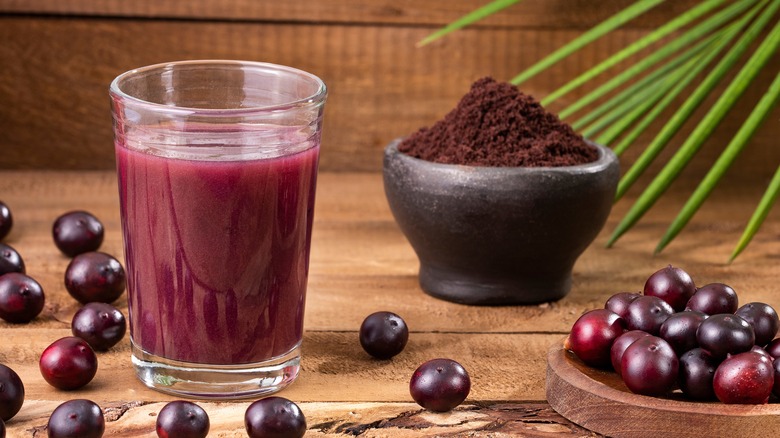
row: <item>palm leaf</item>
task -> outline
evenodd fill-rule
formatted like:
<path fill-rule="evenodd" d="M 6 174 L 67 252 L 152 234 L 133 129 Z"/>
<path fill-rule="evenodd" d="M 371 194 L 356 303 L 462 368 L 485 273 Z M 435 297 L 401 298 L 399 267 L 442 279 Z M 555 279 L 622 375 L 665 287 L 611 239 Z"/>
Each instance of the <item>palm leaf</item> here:
<path fill-rule="evenodd" d="M 693 59 L 665 79 L 661 85 L 651 90 L 651 95 L 645 98 L 626 113 L 616 123 L 610 123 L 609 127 L 595 139 L 596 143 L 610 145 L 626 130 L 633 126 L 637 120 L 648 114 L 648 110 L 654 113 L 653 108 L 665 108 L 709 63 L 719 51 L 713 49 L 708 56 L 701 55 Z"/>
<path fill-rule="evenodd" d="M 695 26 L 667 44 L 654 51 L 644 58 L 615 76 L 607 82 L 586 95 L 562 111 L 560 116 L 565 118 L 595 101 L 599 98 L 653 66 L 696 41 L 712 33 L 725 23 L 742 13 L 749 3 L 736 3 L 719 12 Z M 586 78 L 591 78 L 615 64 L 609 59 L 601 63 L 607 66 L 598 65 L 585 72 L 581 77 Z M 556 91 L 546 98 L 551 101 L 557 97 L 556 93 L 564 94 L 577 86 L 578 78 Z M 650 33 L 646 38 L 652 42 L 659 37 Z M 657 32 L 662 36 L 671 31 L 660 28 Z M 646 43 L 641 40 L 634 44 L 641 47 Z M 698 12 L 691 17 L 698 18 Z M 674 29 L 674 22 L 668 24 Z"/>
<path fill-rule="evenodd" d="M 617 155 L 622 154 L 628 146 L 634 142 L 641 134 L 674 100 L 695 78 L 707 68 L 710 64 L 727 46 L 750 21 L 759 8 L 755 8 L 750 13 L 725 28 L 723 32 L 715 35 L 716 39 L 711 42 L 705 53 L 686 64 L 679 70 L 670 75 L 666 78 L 675 86 L 668 91 L 660 92 L 662 99 L 636 124 L 632 123 L 647 109 L 643 107 L 642 111 L 636 110 L 634 114 L 630 114 L 614 124 L 603 134 L 595 140 L 599 143 L 609 145 L 627 129 L 633 126 L 632 130 L 613 149 Z"/>
<path fill-rule="evenodd" d="M 652 162 L 716 86 L 737 62 L 742 55 L 747 51 L 751 43 L 755 40 L 774 14 L 774 10 L 761 14 L 737 42 L 668 121 L 640 156 L 623 176 L 618 185 L 616 199 L 620 199 Z M 776 10 L 777 2 L 769 6 Z"/>
<path fill-rule="evenodd" d="M 633 125 L 621 122 L 616 123 L 611 132 L 605 133 L 603 137 L 596 140 L 611 145 L 614 136 L 621 135 L 627 128 L 632 127 L 631 131 L 616 145 L 612 148 L 616 155 L 621 155 L 663 112 L 679 95 L 714 59 L 726 46 L 718 46 L 705 56 L 700 59 L 700 63 L 692 67 L 675 85 L 637 124 Z M 723 39 L 729 42 L 738 33 L 734 33 Z"/>
<path fill-rule="evenodd" d="M 665 233 L 654 252 L 658 253 L 663 250 L 686 225 L 709 195 L 717 183 L 768 116 L 778 101 L 780 94 L 780 74 L 778 74 L 769 88 L 729 144 L 686 203 Z M 749 242 L 768 212 L 768 206 L 763 208 L 767 209 L 766 213 L 760 207 L 751 222 L 732 256 L 732 260 Z"/>
<path fill-rule="evenodd" d="M 494 1 L 482 7 L 475 10 L 424 38 L 424 39 L 417 43 L 417 47 L 422 47 L 446 35 L 496 13 L 504 9 L 517 3 L 522 0 L 494 0 Z"/>
<path fill-rule="evenodd" d="M 631 98 L 637 93 L 656 83 L 659 79 L 661 80 L 680 66 L 702 52 L 707 46 L 717 36 L 714 36 L 702 41 L 655 70 L 643 77 L 613 96 L 597 107 L 590 110 L 580 118 L 572 122 L 571 125 L 575 130 L 581 129 L 622 103 Z M 564 118 L 568 117 L 563 110 L 559 113 L 559 117 Z M 567 111 L 570 113 L 574 111 Z"/>
<path fill-rule="evenodd" d="M 766 38 L 720 97 L 669 162 L 643 192 L 618 225 L 606 245 L 611 246 L 620 236 L 638 221 L 651 206 L 655 203 L 693 156 L 738 99 L 762 68 L 775 52 L 780 44 L 780 22 L 778 22 Z"/>
<path fill-rule="evenodd" d="M 757 208 L 751 218 L 729 260 L 730 263 L 742 252 L 752 239 L 768 214 L 777 197 L 780 192 L 780 168 L 779 166 L 771 181 Z"/>
<path fill-rule="evenodd" d="M 633 55 L 700 17 L 723 3 L 726 0 L 705 0 L 700 4 L 673 19 L 649 34 L 616 53 L 545 97 L 541 102 L 545 106 L 580 86 Z M 753 4 L 757 0 L 745 0 L 732 4 L 727 10 L 731 13 L 735 14 Z"/>
<path fill-rule="evenodd" d="M 630 6 L 609 18 L 552 53 L 527 69 L 510 80 L 514 85 L 519 85 L 532 77 L 563 59 L 574 53 L 581 48 L 603 36 L 663 2 L 665 0 L 639 0 Z"/>
<path fill-rule="evenodd" d="M 607 129 L 594 140 L 600 144 L 609 145 L 627 129 L 633 125 L 635 121 L 652 109 L 651 113 L 656 112 L 659 107 L 663 108 L 671 102 L 714 58 L 725 46 L 721 44 L 714 44 L 731 40 L 740 28 L 735 26 L 730 26 L 724 35 L 716 34 L 714 39 L 709 42 L 704 53 L 699 54 L 680 67 L 638 93 L 626 102 L 598 120 L 581 133 L 585 136 L 590 137 L 596 133 Z"/>
<path fill-rule="evenodd" d="M 696 62 L 700 60 L 702 56 L 697 56 L 679 68 L 642 90 L 640 90 L 617 107 L 597 120 L 581 131 L 583 137 L 592 138 L 598 133 L 610 127 L 613 129 L 618 125 L 630 125 L 633 121 L 644 113 L 663 97 L 675 84 L 672 79 L 681 79 L 687 70 Z M 595 140 L 597 143 L 608 145 L 609 143 L 603 135 Z M 621 123 L 615 124 L 616 121 Z"/>

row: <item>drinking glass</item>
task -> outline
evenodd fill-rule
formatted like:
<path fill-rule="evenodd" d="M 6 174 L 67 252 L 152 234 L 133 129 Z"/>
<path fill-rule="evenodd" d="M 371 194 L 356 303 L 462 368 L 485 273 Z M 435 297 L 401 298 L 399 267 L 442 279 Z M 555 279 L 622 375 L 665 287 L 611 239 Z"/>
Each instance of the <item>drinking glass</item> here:
<path fill-rule="evenodd" d="M 122 227 L 127 274 L 129 318 L 133 364 L 138 377 L 148 386 L 167 393 L 202 398 L 240 398 L 275 392 L 290 384 L 298 376 L 321 129 L 327 87 L 317 76 L 290 67 L 258 62 L 208 60 L 174 62 L 138 68 L 119 75 L 110 86 Z"/>

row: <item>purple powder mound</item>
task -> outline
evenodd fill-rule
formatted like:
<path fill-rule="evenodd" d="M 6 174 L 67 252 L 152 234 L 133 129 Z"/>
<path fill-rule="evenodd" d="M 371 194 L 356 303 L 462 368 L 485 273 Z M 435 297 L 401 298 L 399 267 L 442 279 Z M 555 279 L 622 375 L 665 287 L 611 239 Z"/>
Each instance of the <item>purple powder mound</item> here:
<path fill-rule="evenodd" d="M 424 127 L 404 140 L 399 146 L 399 151 L 414 157 L 437 163 L 497 167 L 556 167 L 583 164 L 595 161 L 598 157 L 598 150 L 589 144 L 567 124 L 563 123 L 556 115 L 546 111 L 533 97 L 522 93 L 515 86 L 486 77 L 478 80 L 450 113 L 430 127 Z"/>

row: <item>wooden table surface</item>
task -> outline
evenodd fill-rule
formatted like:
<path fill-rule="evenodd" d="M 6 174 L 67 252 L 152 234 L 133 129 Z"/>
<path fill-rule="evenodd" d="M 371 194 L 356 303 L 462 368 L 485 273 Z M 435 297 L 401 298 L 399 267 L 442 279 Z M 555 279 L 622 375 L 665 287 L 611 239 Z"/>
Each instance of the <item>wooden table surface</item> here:
<path fill-rule="evenodd" d="M 670 262 L 687 270 L 698 284 L 719 281 L 734 286 L 742 302 L 763 301 L 780 308 L 777 284 L 780 254 L 780 223 L 774 213 L 745 254 L 729 266 L 726 261 L 762 191 L 762 187 L 729 187 L 718 190 L 679 238 L 662 255 L 652 256 L 655 244 L 684 201 L 685 190 L 673 191 L 612 249 L 603 248 L 606 237 L 630 203 L 617 203 L 604 231 L 576 264 L 573 291 L 559 302 L 523 307 L 469 307 L 427 297 L 417 285 L 415 255 L 393 220 L 383 195 L 381 175 L 374 173 L 324 173 L 319 180 L 306 311 L 301 377 L 281 395 L 298 403 L 307 417 L 309 436 L 384 436 L 511 435 L 538 436 L 558 435 L 587 436 L 591 433 L 557 415 L 545 401 L 545 356 L 550 345 L 561 340 L 582 311 L 602 306 L 606 298 L 617 291 L 639 291 L 648 275 Z M 172 398 L 144 387 L 135 377 L 130 363 L 128 338 L 109 352 L 98 354 L 99 366 L 96 378 L 82 390 L 66 392 L 53 389 L 41 378 L 37 363 L 43 349 L 56 339 L 70 334 L 69 321 L 79 306 L 64 289 L 63 274 L 69 260 L 58 252 L 51 239 L 51 224 L 60 213 L 81 208 L 95 213 L 106 226 L 106 238 L 101 250 L 122 258 L 122 248 L 115 174 L 111 172 L 0 171 L 0 198 L 12 208 L 16 225 L 6 241 L 22 254 L 29 274 L 44 286 L 47 301 L 43 313 L 28 325 L 12 325 L 0 321 L 0 361 L 18 372 L 27 388 L 23 409 L 7 424 L 9 437 L 44 436 L 47 417 L 58 404 L 72 398 L 90 398 L 105 409 L 107 421 L 106 436 L 154 436 L 155 414 Z M 426 413 L 410 399 L 408 380 L 418 364 L 435 357 L 449 357 L 462 363 L 472 377 L 472 391 L 465 403 L 449 414 Z M 357 331 L 364 317 L 377 310 L 393 310 L 405 319 L 412 333 L 405 351 L 390 361 L 374 361 L 361 350 Z M 244 437 L 243 414 L 250 401 L 200 403 L 211 418 L 211 437 Z M 125 296 L 115 303 L 126 313 Z"/>

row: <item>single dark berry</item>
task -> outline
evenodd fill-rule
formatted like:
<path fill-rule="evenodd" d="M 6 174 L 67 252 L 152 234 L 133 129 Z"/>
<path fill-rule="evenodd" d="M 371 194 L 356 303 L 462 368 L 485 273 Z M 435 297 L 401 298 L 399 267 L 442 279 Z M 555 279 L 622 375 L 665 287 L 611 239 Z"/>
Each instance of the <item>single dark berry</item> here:
<path fill-rule="evenodd" d="M 654 296 L 660 298 L 672 306 L 675 311 L 682 311 L 691 297 L 693 296 L 696 291 L 695 285 L 688 273 L 681 269 L 673 267 L 670 265 L 651 275 L 646 282 L 644 288 L 644 294 L 647 296 Z"/>
<path fill-rule="evenodd" d="M 667 303 L 658 297 L 650 296 L 643 296 L 633 301 L 628 307 L 626 319 L 627 326 L 629 330 L 641 330 L 654 335 L 658 335 L 662 324 L 674 313 L 674 309 Z"/>
<path fill-rule="evenodd" d="M 729 314 L 719 314 L 711 316 L 701 323 L 697 331 L 697 341 L 700 347 L 707 351 L 717 359 L 722 360 L 729 354 L 736 354 L 749 351 L 755 342 L 755 336 L 752 327 L 743 319 L 737 315 Z"/>
<path fill-rule="evenodd" d="M 621 292 L 611 296 L 605 303 L 605 309 L 612 311 L 622 318 L 626 318 L 628 306 L 635 300 L 642 296 L 638 293 L 626 292 Z"/>
<path fill-rule="evenodd" d="M 708 315 L 728 313 L 734 313 L 738 307 L 738 298 L 734 289 L 727 285 L 720 283 L 712 283 L 697 289 L 686 305 L 686 310 L 694 310 L 702 312 Z"/>
<path fill-rule="evenodd" d="M 0 243 L 0 275 L 13 272 L 25 273 L 26 271 L 24 262 L 19 253 L 12 247 L 6 244 Z"/>
<path fill-rule="evenodd" d="M 661 338 L 653 336 L 640 337 L 626 349 L 623 355 L 621 363 L 621 376 L 625 384 L 633 393 L 652 396 L 660 396 L 669 393 L 677 382 L 679 365 L 678 359 L 672 347 Z"/>
<path fill-rule="evenodd" d="M 605 309 L 597 309 L 586 312 L 574 323 L 569 336 L 569 347 L 574 354 L 585 363 L 594 367 L 609 367 L 611 363 L 610 351 L 612 344 L 626 329 L 625 321 L 613 312 Z"/>
<path fill-rule="evenodd" d="M 374 313 L 365 318 L 360 328 L 360 334 L 359 336 L 361 345 L 368 354 L 379 359 L 389 359 L 401 352 L 407 344 L 409 332 L 405 322 L 399 315 L 389 312 L 384 311 Z"/>
<path fill-rule="evenodd" d="M 109 304 L 97 302 L 93 302 L 85 305 L 77 311 L 72 320 L 71 327 L 74 336 L 84 339 L 94 350 L 101 351 L 107 350 L 118 343 L 124 336 L 126 332 L 126 323 L 124 315 L 116 308 Z"/>
<path fill-rule="evenodd" d="M 60 405 L 52 412 L 47 425 L 48 438 L 98 438 L 102 437 L 105 429 L 105 420 L 101 408 L 95 403 L 89 400 L 81 399 L 76 399 L 65 402 Z"/>
<path fill-rule="evenodd" d="M 270 397 L 253 402 L 247 409 L 245 415 L 245 427 L 250 438 L 298 438 L 303 437 L 307 429 L 305 417 L 300 409 L 294 402 L 282 397 Z"/>
<path fill-rule="evenodd" d="M 163 438 L 204 438 L 207 436 L 210 426 L 209 418 L 206 412 L 198 405 L 191 402 L 178 400 L 171 402 L 165 405 L 158 414 L 156 422 L 156 429 L 158 437 Z"/>
<path fill-rule="evenodd" d="M 778 338 L 773 340 L 765 347 L 765 351 L 771 356 L 775 359 L 779 358 L 780 356 L 780 338 Z"/>
<path fill-rule="evenodd" d="M 700 348 L 695 348 L 683 354 L 679 359 L 679 378 L 678 382 L 681 390 L 688 398 L 695 400 L 713 400 L 716 398 L 713 386 L 713 380 L 715 372 L 720 362 L 704 350 Z"/>
<path fill-rule="evenodd" d="M 20 378 L 16 372 L 7 366 L 0 364 L 0 418 L 4 421 L 10 420 L 18 413 L 22 406 L 24 401 L 25 392 L 23 384 Z"/>
<path fill-rule="evenodd" d="M 739 404 L 766 404 L 773 389 L 775 371 L 771 361 L 766 356 L 753 352 L 746 352 L 728 357 L 719 365 L 715 373 L 713 381 L 714 390 L 717 397 L 722 403 Z"/>
<path fill-rule="evenodd" d="M 91 302 L 97 302 L 110 303 L 119 298 L 124 290 L 126 278 L 124 269 L 118 260 L 107 254 L 100 252 L 88 252 L 75 256 L 69 264 L 65 273 L 65 285 L 67 290 L 75 299 L 84 304 Z"/>
<path fill-rule="evenodd" d="M 12 228 L 13 224 L 13 219 L 11 211 L 7 205 L 0 200 L 0 240 L 4 239 L 10 232 Z"/>
<path fill-rule="evenodd" d="M 613 368 L 618 375 L 621 375 L 621 366 L 623 354 L 628 347 L 641 337 L 652 336 L 645 332 L 637 330 L 633 330 L 624 333 L 617 338 L 613 343 L 610 350 L 611 360 Z"/>
<path fill-rule="evenodd" d="M 44 306 L 45 298 L 44 292 L 40 284 L 32 278 L 24 274 L 14 272 L 0 276 L 0 318 L 8 322 L 15 323 L 25 323 L 29 322 L 39 315 Z"/>
<path fill-rule="evenodd" d="M 87 342 L 80 338 L 74 337 L 67 337 L 57 340 L 45 349 L 41 356 L 39 367 L 42 375 L 49 384 L 61 390 L 71 390 L 83 387 L 93 379 L 97 370 L 97 358 L 94 352 Z"/>
<path fill-rule="evenodd" d="M 661 326 L 659 332 L 659 336 L 668 342 L 678 356 L 698 346 L 696 335 L 699 325 L 708 317 L 704 313 L 696 311 L 686 311 L 674 314 L 667 319 Z"/>
<path fill-rule="evenodd" d="M 414 372 L 410 381 L 410 392 L 413 399 L 423 408 L 436 412 L 444 412 L 452 410 L 463 402 L 469 394 L 471 385 L 470 378 L 464 367 L 454 360 L 441 358 L 427 361 L 418 367 Z"/>
<path fill-rule="evenodd" d="M 90 251 L 95 251 L 99 248 L 103 241 L 104 235 L 104 229 L 102 223 L 93 215 L 84 211 L 73 211 L 64 214 L 57 218 L 53 225 L 52 229 L 54 242 L 61 252 L 70 257 Z"/>
<path fill-rule="evenodd" d="M 751 325 L 755 334 L 755 344 L 763 346 L 772 341 L 776 335 L 780 326 L 780 320 L 775 310 L 770 306 L 764 303 L 756 302 L 743 305 L 734 313 L 741 317 Z"/>

